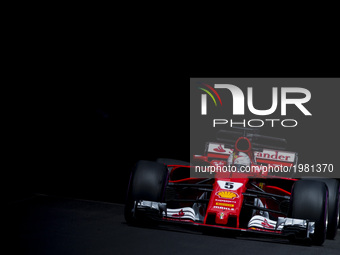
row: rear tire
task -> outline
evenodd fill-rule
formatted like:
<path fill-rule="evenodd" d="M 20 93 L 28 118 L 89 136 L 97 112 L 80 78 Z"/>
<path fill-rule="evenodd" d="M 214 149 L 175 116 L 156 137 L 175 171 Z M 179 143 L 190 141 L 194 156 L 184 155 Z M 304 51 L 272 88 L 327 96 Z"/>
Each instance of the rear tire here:
<path fill-rule="evenodd" d="M 325 240 L 326 236 L 327 224 L 327 201 L 328 197 L 327 186 L 323 182 L 311 180 L 301 180 L 294 183 L 291 196 L 289 212 L 288 213 L 288 217 L 293 218 L 309 220 L 315 222 L 315 227 L 314 234 L 310 235 L 313 245 L 322 245 Z"/>
<path fill-rule="evenodd" d="M 134 206 L 135 201 L 139 200 L 143 200 L 160 202 L 164 202 L 164 192 L 166 184 L 168 172 L 166 166 L 156 162 L 142 160 L 138 161 L 131 174 L 128 189 L 125 207 L 124 212 L 125 219 L 128 224 L 133 224 L 142 223 L 145 219 L 139 216 L 133 212 Z"/>
<path fill-rule="evenodd" d="M 177 165 L 190 166 L 190 163 L 188 162 L 174 159 L 164 158 L 158 158 L 157 157 L 156 162 L 167 165 Z"/>

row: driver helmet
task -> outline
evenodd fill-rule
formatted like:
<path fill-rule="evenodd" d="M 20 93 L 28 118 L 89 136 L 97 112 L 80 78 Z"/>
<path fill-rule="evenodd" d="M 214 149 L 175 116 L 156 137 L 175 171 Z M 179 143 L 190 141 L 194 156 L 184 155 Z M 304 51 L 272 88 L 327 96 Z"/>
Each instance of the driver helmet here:
<path fill-rule="evenodd" d="M 242 152 L 236 152 L 232 154 L 231 154 L 228 159 L 228 165 L 242 165 L 249 166 L 251 165 L 251 161 L 249 157 L 246 153 Z"/>

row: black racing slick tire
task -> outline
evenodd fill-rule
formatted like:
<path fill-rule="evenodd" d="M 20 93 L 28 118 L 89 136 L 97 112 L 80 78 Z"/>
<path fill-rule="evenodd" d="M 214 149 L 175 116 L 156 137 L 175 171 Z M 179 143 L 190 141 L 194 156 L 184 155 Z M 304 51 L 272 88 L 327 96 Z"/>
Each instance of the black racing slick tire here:
<path fill-rule="evenodd" d="M 322 245 L 325 240 L 326 236 L 327 226 L 327 205 L 328 195 L 327 186 L 323 182 L 311 180 L 300 180 L 295 182 L 292 188 L 292 192 L 290 202 L 290 206 L 288 214 L 288 217 L 292 218 L 303 219 L 315 222 L 314 234 L 309 234 L 313 245 Z"/>
<path fill-rule="evenodd" d="M 329 178 L 308 178 L 308 180 L 312 180 L 324 182 L 326 185 L 328 189 L 328 216 L 327 233 L 326 238 L 329 239 L 333 239 L 335 238 L 337 233 L 337 229 L 339 225 L 340 212 L 339 211 L 340 206 L 339 195 L 340 189 L 338 180 Z"/>
<path fill-rule="evenodd" d="M 339 224 L 339 182 L 335 179 L 321 179 L 319 180 L 323 182 L 327 185 L 328 191 L 328 216 L 327 235 L 327 239 L 333 239 L 336 237 L 337 231 Z"/>
<path fill-rule="evenodd" d="M 162 164 L 155 162 L 141 160 L 136 163 L 134 168 L 131 173 L 128 188 L 125 207 L 124 212 L 125 219 L 128 224 L 136 224 L 141 223 L 145 220 L 143 217 L 139 217 L 134 210 L 135 206 L 135 201 L 142 200 L 152 201 L 159 202 L 163 202 L 165 197 L 164 196 L 168 173 L 166 166 Z"/>

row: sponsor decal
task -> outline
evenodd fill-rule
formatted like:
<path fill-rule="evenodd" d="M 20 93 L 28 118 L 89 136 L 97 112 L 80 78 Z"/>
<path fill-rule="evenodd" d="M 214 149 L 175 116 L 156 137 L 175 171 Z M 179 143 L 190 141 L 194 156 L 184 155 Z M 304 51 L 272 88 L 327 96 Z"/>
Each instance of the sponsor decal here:
<path fill-rule="evenodd" d="M 196 218 L 195 215 L 195 211 L 190 207 L 186 207 L 182 208 L 172 209 L 167 208 L 166 213 L 164 210 L 163 212 L 163 216 L 169 218 L 185 219 L 189 219 L 195 221 L 199 218 Z"/>
<path fill-rule="evenodd" d="M 211 142 L 208 147 L 208 152 L 215 153 L 223 154 L 228 155 L 232 153 L 233 151 L 233 149 L 227 148 L 225 148 L 223 144 L 222 144 Z"/>
<path fill-rule="evenodd" d="M 233 207 L 234 207 L 234 204 L 222 203 L 217 202 L 216 205 L 219 206 Z"/>
<path fill-rule="evenodd" d="M 223 199 L 215 199 L 215 202 L 232 203 L 236 203 L 236 201 L 235 200 Z"/>
<path fill-rule="evenodd" d="M 281 151 L 266 149 L 265 149 L 261 152 L 255 152 L 254 155 L 256 159 L 262 159 L 279 161 L 294 162 L 295 158 L 295 153 L 291 152 Z"/>
<path fill-rule="evenodd" d="M 217 196 L 221 198 L 233 199 L 238 197 L 238 194 L 234 192 L 230 191 L 220 191 L 216 193 Z"/>
<path fill-rule="evenodd" d="M 276 229 L 277 223 L 277 221 L 271 220 L 260 215 L 256 215 L 252 217 L 249 222 L 248 225 L 249 228 L 254 228 L 259 229 L 257 228 L 269 229 L 271 230 Z M 296 219 L 295 219 L 293 220 L 298 220 Z"/>
<path fill-rule="evenodd" d="M 217 146 L 219 147 L 213 149 L 214 151 L 219 152 L 225 152 L 227 151 L 223 149 L 221 145 Z"/>
<path fill-rule="evenodd" d="M 230 211 L 234 211 L 235 209 L 234 208 L 219 206 L 213 206 L 213 209 L 217 209 Z"/>
<path fill-rule="evenodd" d="M 224 217 L 224 213 L 222 213 L 224 212 L 220 213 L 220 219 L 223 219 Z"/>
<path fill-rule="evenodd" d="M 271 226 L 265 218 L 264 220 L 261 224 L 264 228 L 268 228 L 272 229 L 276 228 L 272 225 Z"/>
<path fill-rule="evenodd" d="M 262 182 L 260 182 L 259 185 L 260 188 L 263 189 L 264 183 Z"/>
<path fill-rule="evenodd" d="M 217 168 L 222 166 L 222 167 L 227 163 L 225 161 L 221 160 L 212 160 L 211 163 L 213 166 L 217 167 Z"/>
<path fill-rule="evenodd" d="M 183 211 L 183 209 L 181 209 L 177 214 L 173 214 L 172 217 L 183 217 L 185 215 Z"/>

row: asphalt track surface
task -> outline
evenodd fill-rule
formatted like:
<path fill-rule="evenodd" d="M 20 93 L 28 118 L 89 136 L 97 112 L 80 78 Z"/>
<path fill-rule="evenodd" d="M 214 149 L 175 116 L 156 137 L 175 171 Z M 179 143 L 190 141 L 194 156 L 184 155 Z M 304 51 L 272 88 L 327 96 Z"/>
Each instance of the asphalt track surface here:
<path fill-rule="evenodd" d="M 54 255 L 79 254 L 83 255 L 92 254 L 191 254 L 277 254 L 340 254 L 340 232 L 335 240 L 326 240 L 322 247 L 314 246 L 290 244 L 286 239 L 273 239 L 254 237 L 233 237 L 206 235 L 196 231 L 184 229 L 176 226 L 163 226 L 156 228 L 131 227 L 126 224 L 123 215 L 123 205 L 110 203 L 39 195 L 35 195 L 27 199 L 10 203 L 9 217 L 7 222 L 10 227 L 6 235 L 11 239 L 5 243 L 10 246 L 10 254 L 43 254 Z"/>

